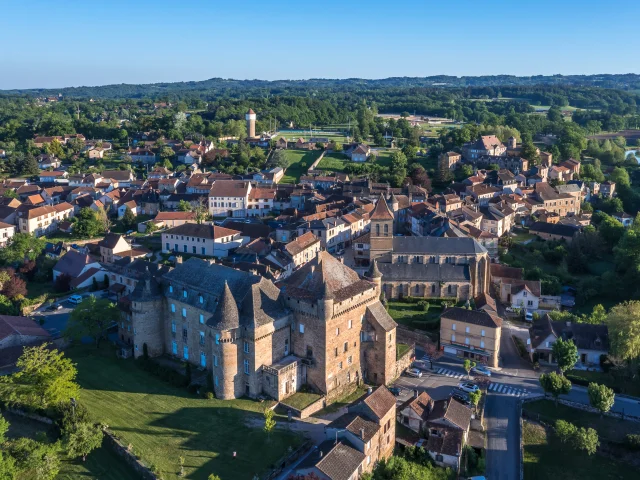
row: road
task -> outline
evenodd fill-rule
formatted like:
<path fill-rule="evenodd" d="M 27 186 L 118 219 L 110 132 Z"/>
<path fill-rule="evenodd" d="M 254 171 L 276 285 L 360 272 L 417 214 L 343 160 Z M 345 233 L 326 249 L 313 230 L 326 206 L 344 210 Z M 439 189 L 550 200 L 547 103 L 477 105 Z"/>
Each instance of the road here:
<path fill-rule="evenodd" d="M 518 400 L 503 394 L 490 393 L 487 397 L 485 408 L 485 424 L 487 429 L 486 446 L 486 476 L 492 480 L 516 480 L 520 478 L 520 454 L 519 450 L 520 440 L 520 424 L 517 404 Z"/>

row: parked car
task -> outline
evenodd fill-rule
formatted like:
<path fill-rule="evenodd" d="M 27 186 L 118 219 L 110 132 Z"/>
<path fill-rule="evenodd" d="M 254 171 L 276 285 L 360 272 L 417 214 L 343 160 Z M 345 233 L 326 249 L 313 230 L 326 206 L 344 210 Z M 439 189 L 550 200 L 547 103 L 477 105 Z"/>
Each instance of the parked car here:
<path fill-rule="evenodd" d="M 533 320 L 533 313 L 529 311 L 528 310 L 525 314 L 525 321 L 532 322 Z"/>
<path fill-rule="evenodd" d="M 487 376 L 491 377 L 491 372 L 487 367 L 483 366 L 476 366 L 471 369 L 471 373 L 472 372 L 479 375 Z"/>
<path fill-rule="evenodd" d="M 399 396 L 401 393 L 401 388 L 397 387 L 390 387 L 389 390 L 394 396 Z"/>
<path fill-rule="evenodd" d="M 479 390 L 478 386 L 470 382 L 462 382 L 458 385 L 458 389 L 468 393 L 475 392 Z"/>
<path fill-rule="evenodd" d="M 506 312 L 513 313 L 515 312 L 515 309 L 514 308 L 509 306 L 510 307 L 506 307 L 505 310 Z"/>
<path fill-rule="evenodd" d="M 53 303 L 46 308 L 46 310 L 51 311 L 55 311 L 59 310 L 63 308 L 59 303 Z"/>
<path fill-rule="evenodd" d="M 83 299 L 82 296 L 78 295 L 73 295 L 68 298 L 69 303 L 77 305 L 81 303 Z"/>
<path fill-rule="evenodd" d="M 451 396 L 458 401 L 464 405 L 469 406 L 471 403 L 469 398 L 467 394 L 461 391 L 454 391 Z"/>
<path fill-rule="evenodd" d="M 416 368 L 410 368 L 405 371 L 406 375 L 414 377 L 421 378 L 422 376 L 422 371 Z"/>

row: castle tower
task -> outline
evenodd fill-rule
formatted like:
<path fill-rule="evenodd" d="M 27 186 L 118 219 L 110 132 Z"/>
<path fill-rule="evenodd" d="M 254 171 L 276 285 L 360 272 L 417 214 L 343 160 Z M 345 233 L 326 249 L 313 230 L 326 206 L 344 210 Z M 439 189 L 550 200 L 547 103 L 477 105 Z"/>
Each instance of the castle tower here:
<path fill-rule="evenodd" d="M 376 285 L 376 289 L 378 294 L 382 293 L 381 292 L 381 287 L 382 275 L 378 268 L 376 258 L 371 261 L 370 267 L 365 276 Z"/>
<path fill-rule="evenodd" d="M 255 113 L 252 109 L 249 109 L 245 116 L 246 121 L 247 125 L 247 132 L 248 138 L 256 138 L 255 129 L 256 119 L 257 117 Z"/>
<path fill-rule="evenodd" d="M 321 314 L 325 322 L 329 321 L 333 316 L 334 298 L 333 294 L 330 290 L 326 279 L 323 279 L 324 283 L 324 289 L 322 301 L 322 310 Z"/>
<path fill-rule="evenodd" d="M 514 138 L 513 136 L 508 139 L 508 148 L 511 149 L 515 149 L 517 145 L 517 141 L 515 137 Z"/>
<path fill-rule="evenodd" d="M 395 218 L 386 201 L 382 193 L 371 215 L 370 250 L 370 260 L 392 251 L 393 247 L 393 230 Z"/>
<path fill-rule="evenodd" d="M 216 397 L 222 399 L 233 399 L 242 395 L 242 385 L 237 385 L 236 378 L 240 376 L 238 368 L 238 348 L 236 340 L 237 329 L 239 329 L 239 314 L 236 302 L 226 281 L 225 284 L 222 297 L 214 315 L 214 324 L 216 329 L 220 331 L 219 345 L 214 345 L 214 348 L 219 346 L 220 367 L 218 384 L 214 386 Z"/>

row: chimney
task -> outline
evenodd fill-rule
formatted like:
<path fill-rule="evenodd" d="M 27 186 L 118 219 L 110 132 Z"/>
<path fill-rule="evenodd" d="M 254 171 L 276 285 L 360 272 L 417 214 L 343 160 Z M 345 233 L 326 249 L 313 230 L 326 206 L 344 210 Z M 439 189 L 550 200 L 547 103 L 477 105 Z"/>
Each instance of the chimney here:
<path fill-rule="evenodd" d="M 364 428 L 361 428 L 360 431 L 360 436 L 363 441 L 365 438 L 365 432 Z"/>
<path fill-rule="evenodd" d="M 368 387 L 367 390 L 367 395 L 370 395 L 373 391 L 372 387 Z"/>
<path fill-rule="evenodd" d="M 413 396 L 414 398 L 418 398 L 419 396 L 419 392 L 416 388 L 413 392 Z"/>

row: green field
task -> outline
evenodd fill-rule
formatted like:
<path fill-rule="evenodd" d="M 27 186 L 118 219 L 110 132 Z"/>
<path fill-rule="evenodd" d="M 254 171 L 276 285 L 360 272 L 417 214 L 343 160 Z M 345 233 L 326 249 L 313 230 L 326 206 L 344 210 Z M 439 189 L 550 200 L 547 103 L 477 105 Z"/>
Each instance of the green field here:
<path fill-rule="evenodd" d="M 321 152 L 318 150 L 307 151 L 309 150 L 303 150 L 287 149 L 286 154 L 289 161 L 289 165 L 286 170 L 285 175 L 280 183 L 288 183 L 290 184 L 299 182 L 300 176 L 306 175 L 308 169 L 319 156 Z"/>
<path fill-rule="evenodd" d="M 431 304 L 429 309 L 426 313 L 415 303 L 408 303 L 393 301 L 388 301 L 388 314 L 398 323 L 410 327 L 433 332 L 439 331 L 440 325 L 439 317 L 442 312 L 442 307 L 438 304 Z"/>
<path fill-rule="evenodd" d="M 185 389 L 175 388 L 138 368 L 132 360 L 118 360 L 113 350 L 105 348 L 98 351 L 92 347 L 78 346 L 69 350 L 68 354 L 78 365 L 78 380 L 83 389 L 80 400 L 88 409 L 93 420 L 104 422 L 126 445 L 130 444 L 146 465 L 155 465 L 165 479 L 178 479 L 179 456 L 185 457 L 185 478 L 205 480 L 212 472 L 224 479 L 250 479 L 256 474 L 263 474 L 292 447 L 299 445 L 302 439 L 294 433 L 276 429 L 268 440 L 261 427 L 263 423 L 262 411 L 264 404 L 246 399 L 226 401 L 204 399 L 188 393 Z M 237 452 L 237 459 L 233 458 L 233 452 Z"/>
<path fill-rule="evenodd" d="M 612 460 L 603 456 L 596 454 L 590 456 L 583 452 L 576 451 L 561 443 L 553 433 L 538 425 L 525 421 L 523 425 L 524 460 L 524 480 L 547 480 L 552 479 L 575 480 L 610 480 L 637 479 L 638 475 L 634 468 L 626 464 Z"/>
<path fill-rule="evenodd" d="M 347 164 L 352 163 L 350 159 L 343 154 L 339 153 L 330 153 L 325 155 L 316 168 L 316 170 L 328 171 L 335 172 L 343 172 Z"/>

